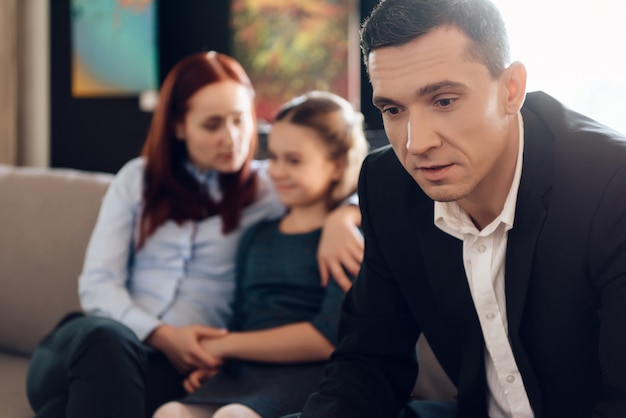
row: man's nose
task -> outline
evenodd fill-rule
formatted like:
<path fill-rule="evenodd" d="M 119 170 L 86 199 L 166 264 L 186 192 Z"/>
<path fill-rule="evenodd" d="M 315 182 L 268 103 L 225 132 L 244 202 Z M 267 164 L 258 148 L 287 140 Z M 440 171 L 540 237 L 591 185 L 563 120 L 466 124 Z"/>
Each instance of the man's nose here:
<path fill-rule="evenodd" d="M 441 145 L 441 140 L 433 128 L 433 126 L 428 119 L 415 113 L 409 119 L 407 126 L 407 142 L 406 147 L 409 154 L 418 155 L 422 155 L 432 148 L 437 147 Z"/>

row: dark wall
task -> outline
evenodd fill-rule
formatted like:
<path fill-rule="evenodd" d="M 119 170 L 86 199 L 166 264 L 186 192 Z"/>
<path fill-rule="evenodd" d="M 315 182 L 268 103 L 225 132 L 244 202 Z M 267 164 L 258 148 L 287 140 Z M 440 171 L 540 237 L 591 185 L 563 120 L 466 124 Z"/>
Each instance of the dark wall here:
<path fill-rule="evenodd" d="M 100 171 L 113 171 L 119 168 L 123 162 L 138 153 L 150 119 L 150 114 L 139 111 L 137 98 L 121 98 L 99 99 L 86 98 L 76 99 L 71 96 L 70 0 L 50 0 L 50 38 L 51 94 L 50 98 L 51 126 L 50 163 L 52 167 L 69 167 Z"/>
<path fill-rule="evenodd" d="M 380 112 L 372 103 L 372 89 L 364 66 L 361 59 L 361 111 L 364 115 L 365 121 L 365 126 L 367 130 L 375 131 L 383 129 L 382 120 Z M 360 7 L 361 21 L 368 16 L 370 12 L 378 2 L 378 0 L 360 0 Z M 371 136 L 374 138 L 379 138 L 383 134 L 380 132 L 376 132 Z M 372 145 L 380 145 L 376 139 L 377 143 Z"/>
<path fill-rule="evenodd" d="M 128 160 L 138 155 L 148 130 L 152 114 L 139 109 L 138 98 L 73 98 L 71 94 L 71 47 L 70 24 L 70 0 L 49 0 L 50 7 L 51 125 L 50 163 L 51 167 L 68 167 L 93 171 L 116 172 Z M 178 60 L 192 53 L 207 50 L 215 50 L 230 54 L 229 33 L 229 0 L 188 0 L 182 1 L 158 0 L 158 23 L 159 69 L 161 80 Z M 365 116 L 367 129 L 381 129 L 380 114 L 371 104 L 371 88 L 362 65 L 362 86 L 361 109 Z M 362 17 L 366 16 L 378 0 L 361 0 L 360 7 Z"/>
<path fill-rule="evenodd" d="M 186 0 L 182 1 L 174 0 L 159 0 L 158 5 L 159 50 L 160 58 L 160 73 L 163 78 L 172 67 L 181 59 L 193 53 L 202 51 L 215 50 L 226 54 L 230 53 L 230 38 L 229 30 L 230 0 Z"/>

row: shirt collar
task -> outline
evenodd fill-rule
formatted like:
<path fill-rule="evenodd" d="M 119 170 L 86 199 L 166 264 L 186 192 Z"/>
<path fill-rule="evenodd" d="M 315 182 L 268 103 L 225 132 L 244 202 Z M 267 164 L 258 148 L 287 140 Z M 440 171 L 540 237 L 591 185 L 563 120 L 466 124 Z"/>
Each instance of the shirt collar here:
<path fill-rule="evenodd" d="M 481 231 L 477 230 L 467 213 L 455 201 L 451 202 L 434 202 L 434 222 L 437 227 L 445 232 L 462 239 L 462 235 L 469 233 L 476 235 L 486 236 L 493 232 L 501 223 L 505 225 L 505 230 L 507 231 L 513 228 L 517 198 L 522 171 L 524 142 L 524 132 L 523 119 L 520 112 L 518 112 L 519 129 L 518 134 L 519 139 L 518 144 L 518 152 L 514 176 L 512 183 L 503 207 L 502 211 L 499 216 Z"/>
<path fill-rule="evenodd" d="M 218 179 L 218 175 L 217 171 L 213 170 L 202 170 L 187 160 L 185 163 L 185 167 L 189 174 L 200 184 L 205 186 L 208 190 L 211 197 L 217 201 L 221 200 L 222 194 L 219 185 Z"/>

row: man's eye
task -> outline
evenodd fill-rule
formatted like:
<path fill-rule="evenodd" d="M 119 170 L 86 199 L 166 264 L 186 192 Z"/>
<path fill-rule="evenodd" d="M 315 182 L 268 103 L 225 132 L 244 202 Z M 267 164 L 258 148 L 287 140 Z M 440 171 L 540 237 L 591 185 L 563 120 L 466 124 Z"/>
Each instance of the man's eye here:
<path fill-rule="evenodd" d="M 387 107 L 383 109 L 382 108 L 382 113 L 385 114 L 392 116 L 399 114 L 400 112 L 399 108 L 395 107 Z"/>
<path fill-rule="evenodd" d="M 436 105 L 439 107 L 448 107 L 452 105 L 455 100 L 456 99 L 450 98 L 443 98 L 436 101 Z"/>

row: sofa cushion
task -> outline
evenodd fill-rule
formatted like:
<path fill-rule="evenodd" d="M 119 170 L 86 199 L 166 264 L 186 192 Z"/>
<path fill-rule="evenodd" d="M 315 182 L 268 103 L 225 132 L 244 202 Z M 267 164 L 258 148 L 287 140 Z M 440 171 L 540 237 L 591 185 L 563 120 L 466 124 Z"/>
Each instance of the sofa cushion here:
<path fill-rule="evenodd" d="M 452 402 L 456 399 L 457 391 L 455 386 L 444 371 L 423 334 L 418 339 L 417 352 L 419 363 L 419 374 L 413 392 L 414 399 Z"/>
<path fill-rule="evenodd" d="M 12 355 L 8 355 L 0 353 L 0 383 L 0 417 L 7 418 L 32 418 L 34 414 L 29 405 L 26 395 L 26 380 L 27 370 L 29 362 L 27 358 Z"/>
<path fill-rule="evenodd" d="M 77 279 L 80 273 L 88 240 L 94 225 L 103 196 L 112 178 L 111 174 L 91 173 L 77 170 L 13 167 L 0 165 L 0 287 L 0 349 L 7 351 L 28 355 L 42 338 L 67 311 L 79 309 L 77 290 Z"/>

